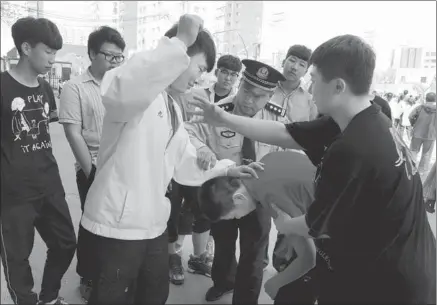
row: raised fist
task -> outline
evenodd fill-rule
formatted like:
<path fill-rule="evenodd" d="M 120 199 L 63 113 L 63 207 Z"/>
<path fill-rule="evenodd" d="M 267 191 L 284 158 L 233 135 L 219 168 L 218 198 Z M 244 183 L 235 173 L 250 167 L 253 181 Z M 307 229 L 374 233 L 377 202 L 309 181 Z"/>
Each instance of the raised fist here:
<path fill-rule="evenodd" d="M 198 34 L 203 28 L 203 20 L 199 16 L 190 14 L 185 14 L 180 17 L 178 25 L 177 33 L 176 37 L 186 44 L 187 48 L 194 44 L 197 38 Z"/>

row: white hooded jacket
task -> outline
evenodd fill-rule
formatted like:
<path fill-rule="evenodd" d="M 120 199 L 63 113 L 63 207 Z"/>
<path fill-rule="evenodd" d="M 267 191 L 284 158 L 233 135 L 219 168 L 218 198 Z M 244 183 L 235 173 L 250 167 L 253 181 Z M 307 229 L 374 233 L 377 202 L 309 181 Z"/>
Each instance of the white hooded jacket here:
<path fill-rule="evenodd" d="M 169 112 L 167 95 L 164 91 L 172 83 L 188 68 L 190 58 L 186 55 L 186 46 L 179 39 L 162 37 L 156 49 L 135 54 L 127 63 L 106 73 L 101 85 L 102 99 L 106 112 L 103 124 L 103 130 L 95 179 L 89 190 L 81 223 L 85 229 L 97 235 L 114 239 L 131 240 L 152 239 L 162 234 L 166 229 L 170 211 L 170 202 L 165 196 L 166 189 L 172 178 L 182 185 L 199 186 L 205 181 L 216 176 L 225 175 L 226 169 L 234 164 L 231 160 L 221 160 L 210 171 L 204 171 L 198 168 L 196 150 L 190 142 L 188 134 L 184 127 L 180 108 L 174 103 L 178 121 L 177 130 L 173 133 Z"/>

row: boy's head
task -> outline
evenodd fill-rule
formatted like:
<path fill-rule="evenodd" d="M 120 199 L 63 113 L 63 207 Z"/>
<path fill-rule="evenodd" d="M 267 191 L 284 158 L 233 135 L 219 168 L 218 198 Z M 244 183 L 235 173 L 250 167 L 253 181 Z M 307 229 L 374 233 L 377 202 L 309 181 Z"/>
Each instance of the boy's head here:
<path fill-rule="evenodd" d="M 216 58 L 216 48 L 212 36 L 205 30 L 201 30 L 198 34 L 196 41 L 187 50 L 187 54 L 190 58 L 190 62 L 189 66 L 170 86 L 175 92 L 182 93 L 186 92 L 192 88 L 196 82 L 204 72 L 211 72 L 214 66 Z M 165 33 L 165 37 L 172 38 L 177 35 L 178 24 L 175 24 L 172 28 Z"/>
<path fill-rule="evenodd" d="M 253 199 L 240 179 L 229 177 L 219 177 L 206 181 L 200 188 L 198 195 L 199 207 L 204 216 L 213 222 L 230 219 L 238 219 L 247 215 L 255 209 L 256 205 Z"/>
<path fill-rule="evenodd" d="M 426 94 L 426 99 L 425 97 L 426 102 L 432 103 L 436 103 L 436 94 L 434 92 L 430 92 Z"/>
<path fill-rule="evenodd" d="M 393 97 L 393 94 L 389 92 L 389 93 L 386 94 L 386 97 L 388 101 L 391 101 Z"/>
<path fill-rule="evenodd" d="M 217 64 L 217 68 L 215 71 L 215 76 L 217 77 L 217 81 L 216 85 L 221 88 L 227 90 L 231 90 L 235 84 L 242 69 L 242 64 L 241 60 L 237 57 L 232 55 L 223 55 L 218 59 Z"/>
<path fill-rule="evenodd" d="M 294 45 L 289 48 L 283 64 L 283 75 L 288 81 L 297 82 L 303 77 L 304 77 L 308 70 L 309 66 L 309 61 L 312 53 L 310 49 L 305 46 L 301 45 Z"/>
<path fill-rule="evenodd" d="M 56 25 L 46 18 L 40 18 L 26 17 L 18 20 L 13 24 L 11 31 L 15 46 L 20 56 L 20 60 L 27 60 L 31 68 L 38 74 L 45 74 L 50 70 L 55 60 L 57 51 L 62 48 L 63 42 L 62 37 Z"/>
<path fill-rule="evenodd" d="M 280 72 L 268 65 L 258 61 L 245 59 L 242 62 L 246 68 L 245 68 L 240 86 L 235 99 L 235 105 L 239 113 L 245 116 L 252 117 L 266 105 L 273 95 L 278 85 L 279 81 L 285 81 L 284 77 Z"/>
<path fill-rule="evenodd" d="M 108 26 L 103 26 L 89 34 L 88 42 L 88 54 L 93 66 L 97 73 L 103 74 L 107 71 L 120 65 L 124 61 L 124 57 L 123 53 L 126 45 L 124 40 L 118 31 Z"/>
<path fill-rule="evenodd" d="M 351 35 L 341 35 L 333 38 L 324 43 L 317 48 L 312 55 L 310 62 L 314 67 L 311 72 L 311 76 L 314 84 L 313 89 L 313 97 L 317 105 L 319 111 L 324 114 L 331 115 L 346 105 L 350 102 L 351 97 L 367 96 L 371 87 L 376 58 L 375 54 L 371 47 L 359 37 Z"/>

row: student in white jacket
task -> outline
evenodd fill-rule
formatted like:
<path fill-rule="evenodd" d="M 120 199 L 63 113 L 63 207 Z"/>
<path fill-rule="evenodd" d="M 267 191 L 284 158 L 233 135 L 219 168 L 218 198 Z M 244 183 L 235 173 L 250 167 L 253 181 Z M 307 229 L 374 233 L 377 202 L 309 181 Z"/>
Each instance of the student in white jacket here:
<path fill-rule="evenodd" d="M 197 164 L 196 150 L 190 143 L 188 134 L 184 127 L 180 109 L 166 91 L 169 87 L 174 91 L 184 92 L 191 88 L 203 72 L 212 70 L 215 60 L 215 48 L 212 36 L 202 29 L 202 21 L 198 16 L 184 15 L 180 18 L 176 38 L 162 37 L 156 49 L 137 53 L 125 65 L 107 72 L 101 84 L 102 100 L 106 110 L 95 179 L 88 193 L 81 223 L 81 238 L 87 241 L 87 245 L 93 245 L 89 252 L 93 254 L 96 268 L 90 304 L 165 304 L 169 293 L 168 270 L 168 239 L 166 229 L 170 211 L 170 203 L 165 196 L 166 188 L 172 178 L 180 184 L 196 186 L 213 177 L 224 175 L 251 177 L 257 175 L 253 169 L 261 165 L 257 164 L 236 168 L 231 160 L 220 160 L 211 170 L 203 171 Z"/>

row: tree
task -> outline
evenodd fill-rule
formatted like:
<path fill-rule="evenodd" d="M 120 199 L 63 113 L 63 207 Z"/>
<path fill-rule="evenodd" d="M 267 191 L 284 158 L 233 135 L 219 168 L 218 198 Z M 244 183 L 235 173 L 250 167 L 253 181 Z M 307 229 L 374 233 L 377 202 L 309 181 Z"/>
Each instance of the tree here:
<path fill-rule="evenodd" d="M 23 8 L 19 5 L 16 4 L 11 1 L 1 1 L 1 21 L 5 23 L 10 26 L 18 19 L 24 16 Z"/>

